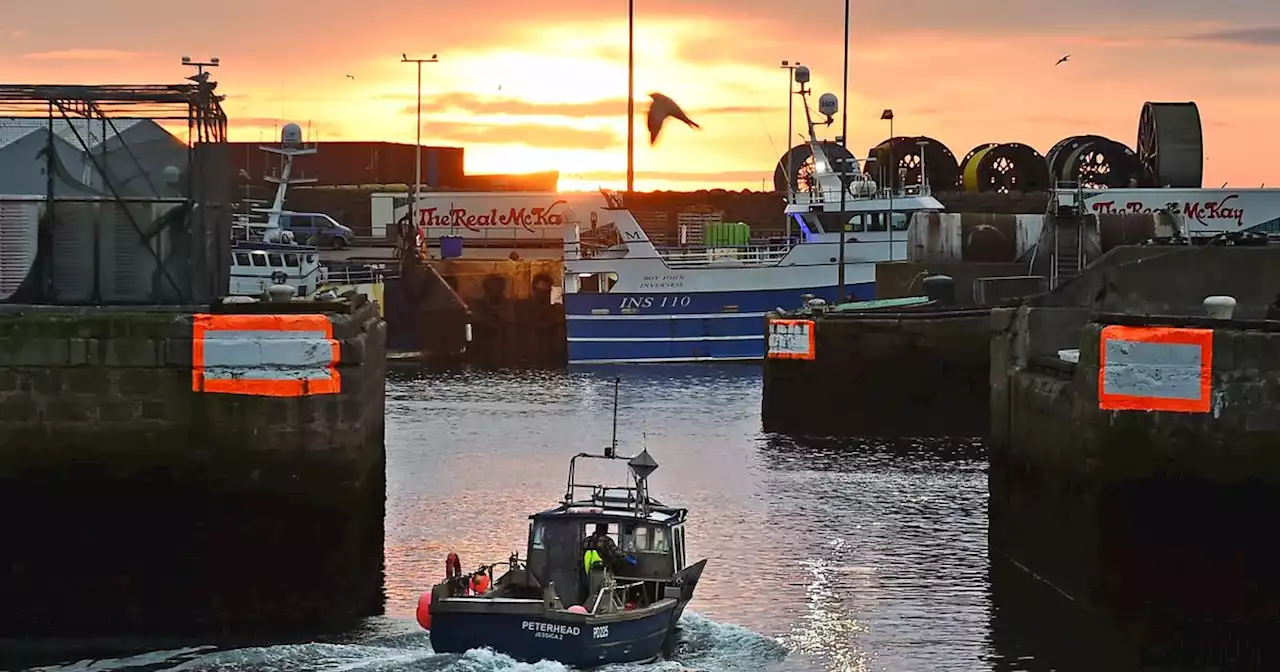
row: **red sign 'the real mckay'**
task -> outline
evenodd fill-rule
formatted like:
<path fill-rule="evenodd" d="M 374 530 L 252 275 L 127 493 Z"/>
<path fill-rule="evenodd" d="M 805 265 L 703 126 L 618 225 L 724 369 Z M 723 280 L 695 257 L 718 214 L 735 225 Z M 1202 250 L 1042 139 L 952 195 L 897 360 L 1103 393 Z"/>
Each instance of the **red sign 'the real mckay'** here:
<path fill-rule="evenodd" d="M 557 209 L 566 204 L 566 200 L 556 200 L 545 207 L 512 207 L 504 211 L 494 208 L 474 213 L 464 208 L 452 208 L 446 211 L 436 207 L 424 208 L 419 211 L 419 227 L 456 227 L 474 231 L 494 227 L 518 227 L 531 232 L 536 228 L 556 227 L 564 225 L 564 212 Z"/>
<path fill-rule="evenodd" d="M 1095 200 L 1089 207 L 1097 214 L 1118 215 L 1139 214 L 1147 214 L 1163 211 L 1176 214 L 1180 213 L 1187 219 L 1210 227 L 1209 221 L 1222 222 L 1234 222 L 1238 227 L 1243 225 L 1245 210 L 1240 206 L 1238 194 L 1232 194 L 1217 200 L 1183 202 L 1171 201 L 1154 207 L 1146 202 L 1140 201 L 1131 201 L 1117 205 L 1117 200 Z"/>

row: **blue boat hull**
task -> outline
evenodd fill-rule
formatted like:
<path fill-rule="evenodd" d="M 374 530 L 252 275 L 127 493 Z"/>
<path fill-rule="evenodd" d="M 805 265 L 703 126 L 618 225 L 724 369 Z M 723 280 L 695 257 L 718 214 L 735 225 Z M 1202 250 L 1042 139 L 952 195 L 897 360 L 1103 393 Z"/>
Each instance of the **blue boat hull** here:
<path fill-rule="evenodd" d="M 568 357 L 570 364 L 690 362 L 697 361 L 757 361 L 765 359 L 767 345 L 763 316 L 778 307 L 792 309 L 800 307 L 805 293 L 834 303 L 840 290 L 835 286 L 801 289 L 737 291 L 729 292 L 692 292 L 680 294 L 566 294 L 564 298 L 567 323 Z M 875 294 L 874 282 L 846 285 L 846 292 L 859 300 L 871 300 Z"/>
<path fill-rule="evenodd" d="M 488 648 L 522 662 L 531 663 L 546 659 L 579 668 L 649 660 L 662 655 L 668 638 L 674 636 L 675 622 L 685 603 L 669 600 L 642 610 L 599 616 L 587 616 L 562 612 L 550 612 L 538 615 L 471 612 L 447 612 L 433 615 L 429 633 L 432 646 L 437 653 L 461 653 L 475 649 Z"/>

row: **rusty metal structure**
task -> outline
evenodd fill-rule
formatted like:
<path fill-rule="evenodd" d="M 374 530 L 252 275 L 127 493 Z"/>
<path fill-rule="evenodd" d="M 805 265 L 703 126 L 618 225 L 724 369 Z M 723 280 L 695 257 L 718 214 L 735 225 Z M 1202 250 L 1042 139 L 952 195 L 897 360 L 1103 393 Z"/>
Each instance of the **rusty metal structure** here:
<path fill-rule="evenodd" d="M 945 144 L 929 136 L 905 136 L 889 138 L 868 150 L 864 171 L 878 183 L 898 190 L 921 184 L 923 171 L 935 193 L 957 192 L 1002 194 L 1042 192 L 1062 183 L 1088 188 L 1164 187 L 1201 188 L 1203 175 L 1203 137 L 1199 112 L 1195 102 L 1146 102 L 1140 112 L 1136 145 L 1132 149 L 1124 143 L 1098 135 L 1071 135 L 1059 141 L 1044 155 L 1024 143 L 984 143 L 973 149 L 960 162 Z M 774 173 L 774 190 L 785 192 L 789 184 L 796 184 L 802 192 L 813 169 L 811 148 L 806 144 L 794 147 L 780 158 Z M 833 142 L 823 148 L 832 157 L 843 156 L 840 147 Z M 789 176 L 787 166 L 795 167 Z"/>
<path fill-rule="evenodd" d="M 29 235 L 36 241 L 24 281 L 0 298 L 9 303 L 76 305 L 207 304 L 228 293 L 231 213 L 227 120 L 210 74 L 202 71 L 179 85 L 38 85 L 0 84 L 0 133 L 9 130 L 9 180 L 0 175 L 0 219 L 14 239 Z M 175 126 L 186 122 L 187 138 L 185 143 L 162 128 L 164 123 Z M 35 188 L 27 177 L 42 175 L 43 184 Z M 14 256 L 10 254 L 8 271 L 13 275 Z"/>

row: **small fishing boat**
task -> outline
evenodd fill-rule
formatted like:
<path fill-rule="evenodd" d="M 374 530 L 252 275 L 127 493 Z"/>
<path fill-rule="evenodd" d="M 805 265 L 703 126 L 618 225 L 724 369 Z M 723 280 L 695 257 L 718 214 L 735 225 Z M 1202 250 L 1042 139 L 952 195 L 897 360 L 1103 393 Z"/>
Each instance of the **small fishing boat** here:
<path fill-rule="evenodd" d="M 472 574 L 463 574 L 457 554 L 448 554 L 445 579 L 419 598 L 417 621 L 430 632 L 431 647 L 438 653 L 459 653 L 484 647 L 526 663 L 548 660 L 579 668 L 651 660 L 670 653 L 675 642 L 677 624 L 708 561 L 685 564 L 687 509 L 667 506 L 649 496 L 647 479 L 659 466 L 646 449 L 631 457 L 617 455 L 617 384 L 615 380 L 613 442 L 600 454 L 580 453 L 571 458 L 564 500 L 553 508 L 532 514 L 525 559 L 514 554 L 505 562 L 482 566 Z M 575 469 L 579 459 L 621 460 L 626 462 L 632 483 L 616 486 L 575 482 Z M 627 559 L 621 571 L 591 554 L 588 537 L 605 532 Z M 494 580 L 493 571 L 504 564 L 507 570 Z"/>

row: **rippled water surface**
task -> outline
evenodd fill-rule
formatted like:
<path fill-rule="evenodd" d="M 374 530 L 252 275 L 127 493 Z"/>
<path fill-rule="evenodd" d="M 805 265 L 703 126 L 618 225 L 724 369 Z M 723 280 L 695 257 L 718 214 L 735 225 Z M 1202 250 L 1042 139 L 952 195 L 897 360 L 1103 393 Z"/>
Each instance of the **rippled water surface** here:
<path fill-rule="evenodd" d="M 986 474 L 981 448 L 961 442 L 900 446 L 798 442 L 764 435 L 760 432 L 760 368 L 752 366 L 576 369 L 568 373 L 485 373 L 392 375 L 387 402 L 388 497 L 386 527 L 387 617 L 372 620 L 364 630 L 335 641 L 250 648 L 202 647 L 157 651 L 129 658 L 65 663 L 55 669 L 310 670 L 560 670 L 558 664 L 520 665 L 489 653 L 434 655 L 412 616 L 418 594 L 442 576 L 445 554 L 455 550 L 467 567 L 506 558 L 514 549 L 523 552 L 528 513 L 551 506 L 563 492 L 569 456 L 581 451 L 597 452 L 610 440 L 613 375 L 622 376 L 618 435 L 623 453 L 647 447 L 661 466 L 650 480 L 655 497 L 690 508 L 689 557 L 710 559 L 683 625 L 683 643 L 676 659 L 643 670 L 992 670 L 986 526 Z"/>

